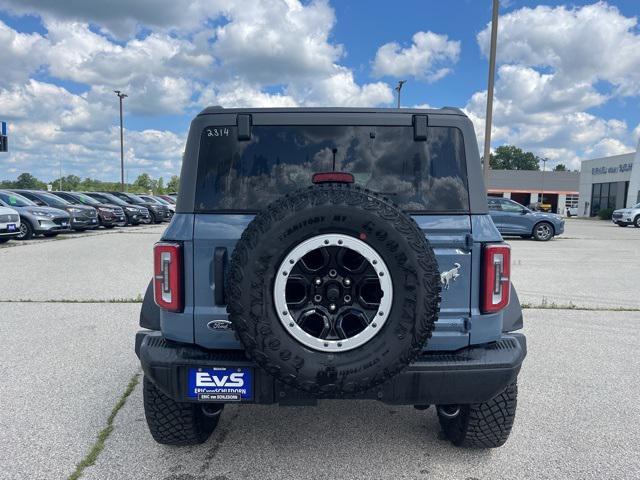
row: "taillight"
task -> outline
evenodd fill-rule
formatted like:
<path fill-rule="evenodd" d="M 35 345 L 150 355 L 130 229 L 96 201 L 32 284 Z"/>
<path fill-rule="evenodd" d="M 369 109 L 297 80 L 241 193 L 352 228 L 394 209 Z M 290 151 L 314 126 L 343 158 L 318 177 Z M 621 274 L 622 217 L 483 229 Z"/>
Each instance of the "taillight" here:
<path fill-rule="evenodd" d="M 482 300 L 481 311 L 484 313 L 494 313 L 499 311 L 507 306 L 509 302 L 510 292 L 510 247 L 505 244 L 486 244 L 483 249 L 483 266 Z"/>
<path fill-rule="evenodd" d="M 183 284 L 182 247 L 179 243 L 160 242 L 155 244 L 154 249 L 154 293 L 155 303 L 160 307 L 169 311 L 178 312 L 182 311 L 183 307 Z"/>

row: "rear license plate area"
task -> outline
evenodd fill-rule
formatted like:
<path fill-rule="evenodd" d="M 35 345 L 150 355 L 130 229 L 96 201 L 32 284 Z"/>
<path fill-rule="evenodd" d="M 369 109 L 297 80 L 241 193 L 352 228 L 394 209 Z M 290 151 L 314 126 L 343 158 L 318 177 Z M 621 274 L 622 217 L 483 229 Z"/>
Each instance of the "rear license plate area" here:
<path fill-rule="evenodd" d="M 211 368 L 190 368 L 188 371 L 188 386 L 187 397 L 205 402 L 232 402 L 249 401 L 253 399 L 253 369 L 248 367 L 240 368 L 213 367 Z"/>

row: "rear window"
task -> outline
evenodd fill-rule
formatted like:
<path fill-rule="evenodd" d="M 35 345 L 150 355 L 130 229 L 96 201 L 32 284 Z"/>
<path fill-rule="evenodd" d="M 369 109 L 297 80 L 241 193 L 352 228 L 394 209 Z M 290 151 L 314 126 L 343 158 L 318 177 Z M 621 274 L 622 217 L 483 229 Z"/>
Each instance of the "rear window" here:
<path fill-rule="evenodd" d="M 463 136 L 459 129 L 451 127 L 429 127 L 427 141 L 414 141 L 412 126 L 253 126 L 250 141 L 237 141 L 237 127 L 207 127 L 201 135 L 196 192 L 196 212 L 255 212 L 285 194 L 312 184 L 311 180 L 313 173 L 333 170 L 353 173 L 356 184 L 387 196 L 405 210 L 412 212 L 465 212 L 469 210 L 469 198 Z"/>

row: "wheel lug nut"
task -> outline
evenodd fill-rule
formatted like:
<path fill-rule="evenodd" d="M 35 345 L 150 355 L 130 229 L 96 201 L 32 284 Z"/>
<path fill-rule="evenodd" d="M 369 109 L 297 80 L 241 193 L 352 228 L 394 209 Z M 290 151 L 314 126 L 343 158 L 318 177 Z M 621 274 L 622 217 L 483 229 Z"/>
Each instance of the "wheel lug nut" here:
<path fill-rule="evenodd" d="M 322 299 L 321 295 L 315 295 L 314 297 L 314 301 L 317 303 L 321 302 Z"/>
<path fill-rule="evenodd" d="M 332 278 L 337 276 L 337 271 L 335 269 L 331 269 L 329 272 L 329 276 L 332 277 Z"/>
<path fill-rule="evenodd" d="M 346 303 L 350 303 L 351 301 L 352 300 L 350 295 L 345 295 L 344 298 L 344 302 Z"/>
<path fill-rule="evenodd" d="M 314 282 L 316 286 L 317 285 L 321 285 L 322 281 L 320 278 L 316 278 Z"/>
<path fill-rule="evenodd" d="M 346 286 L 350 286 L 351 284 L 351 280 L 348 278 L 347 277 L 344 281 L 344 285 Z"/>
<path fill-rule="evenodd" d="M 336 305 L 334 304 L 330 304 L 329 308 L 332 312 L 333 311 L 336 309 Z"/>

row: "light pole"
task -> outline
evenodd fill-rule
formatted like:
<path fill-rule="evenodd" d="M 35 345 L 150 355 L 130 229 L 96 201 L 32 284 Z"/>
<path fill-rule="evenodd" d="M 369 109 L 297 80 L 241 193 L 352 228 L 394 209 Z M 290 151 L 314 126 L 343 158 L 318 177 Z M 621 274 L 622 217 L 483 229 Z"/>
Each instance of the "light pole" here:
<path fill-rule="evenodd" d="M 543 210 L 544 200 L 544 181 L 546 166 L 547 158 L 542 158 L 543 164 L 542 176 L 541 181 L 541 194 L 540 205 L 540 209 Z"/>
<path fill-rule="evenodd" d="M 493 0 L 492 24 L 491 33 L 489 64 L 489 69 L 487 97 L 485 124 L 484 155 L 483 171 L 486 185 L 488 185 L 490 164 L 490 151 L 491 137 L 492 115 L 493 105 L 494 83 L 496 57 L 497 35 L 499 7 L 499 0 Z"/>
<path fill-rule="evenodd" d="M 120 133 L 121 167 L 121 190 L 123 193 L 125 189 L 124 174 L 124 157 L 123 134 L 123 99 L 129 95 L 123 93 L 118 90 L 114 90 L 119 99 L 120 126 Z"/>
<path fill-rule="evenodd" d="M 397 92 L 397 108 L 400 108 L 401 95 L 401 91 L 403 86 L 406 82 L 406 80 L 399 80 L 398 84 L 395 88 L 395 89 Z"/>

